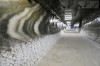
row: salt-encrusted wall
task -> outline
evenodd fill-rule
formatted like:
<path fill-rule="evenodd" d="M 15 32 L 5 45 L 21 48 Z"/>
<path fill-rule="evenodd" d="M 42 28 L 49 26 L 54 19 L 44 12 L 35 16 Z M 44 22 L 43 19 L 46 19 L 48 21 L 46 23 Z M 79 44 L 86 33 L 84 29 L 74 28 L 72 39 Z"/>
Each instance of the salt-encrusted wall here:
<path fill-rule="evenodd" d="M 58 34 L 44 36 L 37 38 L 33 40 L 31 40 L 27 42 L 23 42 L 16 40 L 12 39 L 6 40 L 1 39 L 3 40 L 0 39 L 0 44 L 3 44 L 1 45 L 0 46 L 0 66 L 36 66 L 36 65 L 42 57 L 44 57 L 45 54 L 49 51 L 59 38 L 60 38 L 59 33 L 56 33 Z"/>
<path fill-rule="evenodd" d="M 57 29 L 60 29 L 55 25 L 50 24 L 50 22 L 49 21 L 52 16 L 50 12 L 45 10 L 45 8 L 38 3 L 33 0 L 32 1 L 30 0 L 0 0 L 0 66 L 35 66 L 42 57 L 49 51 L 59 38 L 59 33 L 57 33 L 57 32 L 61 31 Z M 61 28 L 62 30 L 62 27 Z"/>
<path fill-rule="evenodd" d="M 83 34 L 90 39 L 99 43 L 100 43 L 100 22 L 97 20 L 93 20 L 95 21 L 92 21 L 84 25 L 82 30 L 81 31 L 82 35 Z"/>
<path fill-rule="evenodd" d="M 51 24 L 50 21 L 51 18 L 54 17 L 52 13 L 44 8 L 41 4 L 38 3 L 34 0 L 30 1 L 32 0 L 0 0 L 0 36 L 6 39 L 10 37 L 12 37 L 12 38 L 24 41 L 27 41 L 33 39 L 42 35 L 53 34 L 59 32 L 62 28 L 63 30 L 64 26 L 62 27 L 61 27 L 57 25 Z M 63 26 L 63 23 L 62 24 Z"/>

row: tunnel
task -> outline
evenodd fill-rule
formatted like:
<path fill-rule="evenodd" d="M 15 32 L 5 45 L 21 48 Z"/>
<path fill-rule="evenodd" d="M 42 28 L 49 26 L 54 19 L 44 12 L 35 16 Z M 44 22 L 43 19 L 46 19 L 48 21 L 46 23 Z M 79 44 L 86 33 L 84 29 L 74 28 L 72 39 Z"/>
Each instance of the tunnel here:
<path fill-rule="evenodd" d="M 100 66 L 100 7 L 99 0 L 0 0 L 0 66 Z"/>

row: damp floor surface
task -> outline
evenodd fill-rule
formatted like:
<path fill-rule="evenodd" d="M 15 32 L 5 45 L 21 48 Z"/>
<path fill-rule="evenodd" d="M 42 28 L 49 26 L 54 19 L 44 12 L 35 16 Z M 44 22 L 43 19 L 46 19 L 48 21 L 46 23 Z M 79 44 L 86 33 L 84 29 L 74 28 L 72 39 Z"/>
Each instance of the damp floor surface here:
<path fill-rule="evenodd" d="M 79 33 L 72 31 L 67 31 L 65 32 L 66 33 L 62 32 L 62 39 L 61 37 L 58 41 L 54 46 L 47 54 L 44 58 L 42 58 L 38 64 L 38 66 L 100 66 L 100 44 L 96 43 L 93 41 L 85 37 Z"/>

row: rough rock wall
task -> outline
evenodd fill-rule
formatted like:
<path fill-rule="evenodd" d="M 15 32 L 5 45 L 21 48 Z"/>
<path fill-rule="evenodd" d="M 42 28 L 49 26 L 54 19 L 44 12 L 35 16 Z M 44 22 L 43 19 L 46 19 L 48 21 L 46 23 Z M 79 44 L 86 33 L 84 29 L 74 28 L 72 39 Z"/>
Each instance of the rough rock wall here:
<path fill-rule="evenodd" d="M 44 7 L 38 3 L 33 0 L 31 3 L 27 0 L 0 0 L 0 36 L 1 36 L 7 39 L 8 38 L 10 37 L 24 41 L 30 40 L 42 35 L 46 35 L 51 33 L 48 33 L 51 31 L 49 31 L 50 29 L 54 30 L 48 26 L 50 25 L 49 21 L 51 17 L 52 16 L 50 12 L 46 11 Z"/>
<path fill-rule="evenodd" d="M 45 54 L 49 51 L 59 38 L 60 38 L 59 33 L 57 34 L 44 36 L 40 38 L 40 37 L 33 40 L 31 40 L 27 42 L 23 42 L 16 40 L 13 39 L 5 40 L 0 41 L 0 44 L 3 44 L 1 45 L 0 46 L 0 66 L 35 66 L 39 61 L 42 57 L 44 57 Z"/>
<path fill-rule="evenodd" d="M 52 16 L 51 12 L 47 11 L 42 5 L 33 0 L 32 1 L 28 0 L 0 0 L 0 36 L 6 39 L 9 38 L 19 39 L 20 40 L 25 41 L 29 40 L 34 39 L 37 37 L 44 35 L 55 33 L 59 32 L 61 29 L 58 28 L 59 26 L 52 28 L 52 23 L 51 25 L 50 20 L 53 15 Z M 56 26 L 55 24 L 54 26 Z M 57 31 L 54 31 L 55 30 Z"/>
<path fill-rule="evenodd" d="M 33 0 L 32 0 L 31 4 L 29 1 L 31 0 L 0 0 L 0 66 L 35 66 L 38 62 L 48 51 L 55 43 L 59 38 L 59 35 L 56 33 L 60 31 L 53 32 L 57 34 L 52 35 L 51 32 L 56 29 L 54 29 L 50 28 L 49 17 L 50 19 L 50 13 L 45 10 L 41 5 Z M 50 33 L 51 35 L 49 35 Z"/>
<path fill-rule="evenodd" d="M 100 42 L 100 22 L 96 20 L 94 20 L 84 25 L 82 30 L 81 33 L 85 35 L 87 37 L 93 40 L 94 41 L 98 42 L 99 44 Z"/>

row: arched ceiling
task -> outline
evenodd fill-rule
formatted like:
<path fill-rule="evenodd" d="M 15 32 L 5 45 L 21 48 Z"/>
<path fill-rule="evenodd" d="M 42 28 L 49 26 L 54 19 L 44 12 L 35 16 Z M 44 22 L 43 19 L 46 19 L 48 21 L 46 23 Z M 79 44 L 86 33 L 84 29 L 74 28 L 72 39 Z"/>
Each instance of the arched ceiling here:
<path fill-rule="evenodd" d="M 89 15 L 93 13 L 97 11 L 95 10 L 100 10 L 98 9 L 99 7 L 99 0 L 35 0 L 38 2 L 46 8 L 46 10 L 50 11 L 52 13 L 59 18 L 64 21 L 64 15 L 66 12 L 66 10 L 72 9 L 73 11 L 72 10 L 73 15 L 72 22 L 74 22 L 74 23 L 82 19 L 83 19 L 88 16 L 89 18 L 88 14 Z M 29 0 L 30 2 L 33 0 Z"/>

